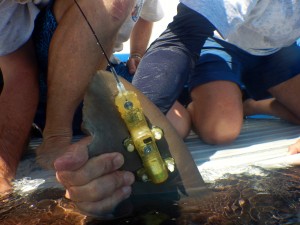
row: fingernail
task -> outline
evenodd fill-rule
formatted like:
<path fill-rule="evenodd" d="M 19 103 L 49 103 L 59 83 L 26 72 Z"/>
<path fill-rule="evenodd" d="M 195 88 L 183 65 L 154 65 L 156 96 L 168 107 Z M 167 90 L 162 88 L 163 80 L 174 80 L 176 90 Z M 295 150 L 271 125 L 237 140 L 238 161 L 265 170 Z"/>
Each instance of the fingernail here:
<path fill-rule="evenodd" d="M 58 158 L 54 161 L 54 166 L 57 170 L 61 170 L 67 162 L 72 161 L 74 157 L 73 156 L 71 153 L 68 152 Z"/>
<path fill-rule="evenodd" d="M 68 161 L 73 159 L 74 157 L 72 153 L 71 152 L 67 152 L 65 153 L 56 160 L 61 161 Z"/>
<path fill-rule="evenodd" d="M 130 172 L 124 172 L 124 173 L 123 177 L 126 185 L 131 185 L 134 181 L 134 177 L 132 173 Z"/>
<path fill-rule="evenodd" d="M 128 198 L 131 194 L 132 188 L 129 186 L 124 186 L 122 189 L 123 194 L 124 192 L 125 198 Z"/>
<path fill-rule="evenodd" d="M 124 162 L 124 158 L 119 154 L 118 154 L 114 157 L 113 162 L 114 166 L 118 168 L 122 166 Z"/>

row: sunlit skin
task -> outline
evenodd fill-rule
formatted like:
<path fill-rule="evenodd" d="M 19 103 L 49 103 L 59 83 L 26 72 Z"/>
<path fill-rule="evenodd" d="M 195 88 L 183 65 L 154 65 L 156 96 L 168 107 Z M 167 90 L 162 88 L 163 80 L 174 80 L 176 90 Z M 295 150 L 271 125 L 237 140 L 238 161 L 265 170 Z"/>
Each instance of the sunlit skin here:
<path fill-rule="evenodd" d="M 170 109 L 166 115 L 167 118 L 171 123 L 178 133 L 183 139 L 187 137 L 189 134 L 191 130 L 191 120 L 189 112 L 185 109 L 183 105 L 181 105 L 177 100 Z"/>
<path fill-rule="evenodd" d="M 127 62 L 127 66 L 130 74 L 134 74 L 139 63 L 142 57 L 146 51 L 151 35 L 153 26 L 153 22 L 148 21 L 143 19 L 144 18 L 139 18 L 134 27 L 131 33 L 130 40 L 130 55 L 135 56 L 133 57 L 129 57 L 128 61 Z"/>
<path fill-rule="evenodd" d="M 99 67 L 104 69 L 107 63 L 103 57 L 87 24 L 72 0 L 63 1 L 55 1 L 54 10 L 55 15 L 59 22 L 50 45 L 49 54 L 47 118 L 43 142 L 37 152 L 39 162 L 45 167 L 57 170 L 59 181 L 66 187 L 69 198 L 78 200 L 76 204 L 84 213 L 101 215 L 111 210 L 121 201 L 130 195 L 131 191 L 130 186 L 135 178 L 128 172 L 115 172 L 122 165 L 124 160 L 118 153 L 110 154 L 103 159 L 96 157 L 91 160 L 87 159 L 87 150 L 88 138 L 71 145 L 72 129 L 72 120 L 75 109 L 82 99 L 85 90 L 91 77 Z M 10 190 L 10 182 L 14 177 L 23 151 L 27 145 L 32 123 L 38 102 L 38 86 L 36 57 L 32 42 L 28 41 L 23 47 L 8 55 L 0 57 L 0 65 L 4 78 L 4 85 L 0 99 L 0 191 Z M 77 0 L 94 27 L 97 34 L 101 39 L 107 53 L 111 55 L 114 38 L 123 22 L 131 12 L 135 2 L 131 0 L 93 0 L 87 1 Z M 103 189 L 95 188 L 95 183 L 102 183 L 109 182 L 109 188 L 103 185 Z M 93 168 L 100 168 L 104 166 L 107 170 L 93 175 Z M 91 195 L 88 201 L 82 202 L 82 196 L 87 196 L 87 189 L 97 191 L 88 191 Z M 76 185 L 69 186 L 70 180 Z M 75 175 L 84 172 L 85 176 Z M 72 176 L 63 175 L 70 172 Z M 112 193 L 107 193 L 105 188 Z"/>
<path fill-rule="evenodd" d="M 289 146 L 288 150 L 289 154 L 293 155 L 291 154 L 296 154 L 300 153 L 300 139 L 298 140 L 297 141 L 297 142 Z"/>
<path fill-rule="evenodd" d="M 255 115 L 259 114 L 263 114 L 275 116 L 283 119 L 292 123 L 300 125 L 300 119 L 286 108 L 286 107 L 277 100 L 274 98 L 272 98 L 256 101 L 253 99 L 249 98 L 244 101 L 243 104 L 244 115 L 247 116 Z"/>
<path fill-rule="evenodd" d="M 124 159 L 121 153 L 109 153 L 98 156 L 88 160 L 88 151 L 87 146 L 90 142 L 92 138 L 84 138 L 79 142 L 72 145 L 67 148 L 63 156 L 54 161 L 54 165 L 58 181 L 62 183 L 66 189 L 66 197 L 74 201 L 79 210 L 82 210 L 85 214 L 95 216 L 101 216 L 108 213 L 120 202 L 130 196 L 132 190 L 131 185 L 134 181 L 134 175 L 130 172 L 117 170 L 124 164 Z"/>
<path fill-rule="evenodd" d="M 30 39 L 27 43 L 17 50 L 7 55 L 0 57 L 0 66 L 3 74 L 4 86 L 0 96 L 0 179 L 0 190 L 1 192 L 9 190 L 11 185 L 9 184 L 15 175 L 19 161 L 28 141 L 31 127 L 38 101 L 38 91 L 37 68 L 35 57 L 34 48 Z"/>
<path fill-rule="evenodd" d="M 66 1 L 58 1 L 54 11 L 55 15 L 64 12 L 61 20 L 54 34 L 51 42 L 49 54 L 48 85 L 47 112 L 46 124 L 43 134 L 43 142 L 37 152 L 39 156 L 39 162 L 48 168 L 53 168 L 53 160 L 64 152 L 64 147 L 70 146 L 72 134 L 72 120 L 76 108 L 82 100 L 84 93 L 91 78 L 96 70 L 106 68 L 107 62 L 103 54 L 101 54 L 94 36 L 77 6 L 71 0 Z M 79 4 L 99 38 L 101 38 L 101 43 L 106 53 L 110 55 L 112 51 L 114 38 L 122 24 L 127 17 L 131 12 L 134 5 L 135 1 L 121 0 L 107 1 L 103 0 L 93 1 L 78 1 Z M 55 11 L 56 9 L 66 7 L 66 11 Z M 74 18 L 78 18 L 76 23 L 73 23 Z M 120 11 L 123 6 L 122 13 L 115 14 Z M 71 8 L 68 3 L 72 2 Z M 60 48 L 63 44 L 64 48 Z"/>
<path fill-rule="evenodd" d="M 124 157 L 118 153 L 105 154 L 89 160 L 87 156 L 87 145 L 90 139 L 84 139 L 77 143 L 71 144 L 71 122 L 73 113 L 76 106 L 82 99 L 83 94 L 90 78 L 97 69 L 105 68 L 107 63 L 101 54 L 93 36 L 82 16 L 72 0 L 55 1 L 54 10 L 55 16 L 59 23 L 54 35 L 50 46 L 49 57 L 48 83 L 49 87 L 48 98 L 47 119 L 43 143 L 38 150 L 38 161 L 47 168 L 54 168 L 57 172 L 57 178 L 66 189 L 66 197 L 74 201 L 79 209 L 88 215 L 101 216 L 111 212 L 117 204 L 131 195 L 131 184 L 135 181 L 132 173 L 124 171 L 116 171 L 124 164 Z M 78 2 L 89 19 L 104 46 L 107 54 L 112 54 L 113 38 L 124 20 L 131 11 L 135 1 L 130 0 L 116 0 L 110 1 L 102 0 L 84 1 L 78 0 Z M 19 90 L 20 96 L 27 97 L 24 93 L 28 90 L 30 102 L 17 100 L 23 104 L 29 109 L 17 108 L 13 101 L 15 111 L 22 112 L 23 118 L 28 123 L 24 124 L 25 130 L 21 129 L 24 125 L 19 120 L 9 121 L 2 119 L 1 122 L 8 122 L 11 129 L 15 123 L 23 133 L 10 137 L 16 148 L 22 150 L 28 137 L 37 103 L 38 92 L 37 79 L 37 66 L 29 63 L 28 66 L 13 67 L 7 62 L 16 63 L 16 58 L 7 59 L 1 58 L 1 67 L 4 73 L 5 85 L 1 97 L 5 96 L 9 87 L 7 77 L 13 78 L 8 69 L 29 68 L 28 75 L 25 82 L 18 78 L 24 89 L 18 88 L 14 83 L 14 88 Z M 22 151 L 15 152 L 8 146 L 4 146 L 4 154 L 6 148 L 10 149 L 11 159 L 3 158 L 4 165 L 0 165 L 5 178 L 1 180 L 1 191 L 10 189 L 10 181 L 14 176 Z M 139 59 L 135 57 L 133 68 L 137 66 Z M 31 54 L 34 50 L 31 45 L 30 51 L 24 51 Z M 141 53 L 133 49 L 134 53 Z M 31 60 L 35 57 L 26 57 Z M 10 134 L 7 129 L 5 133 Z M 5 115 L 0 111 L 1 116 Z M 76 17 L 76 23 L 73 22 Z"/>
<path fill-rule="evenodd" d="M 115 171 L 122 165 L 124 160 L 114 160 L 116 155 L 111 155 L 104 160 L 101 156 L 87 160 L 87 145 L 89 141 L 84 139 L 78 143 L 71 145 L 72 129 L 72 119 L 77 105 L 82 101 L 85 90 L 94 72 L 99 69 L 105 69 L 107 64 L 105 57 L 99 53 L 99 48 L 91 31 L 80 11 L 73 1 L 68 1 L 58 1 L 55 9 L 64 7 L 66 3 L 68 9 L 64 13 L 54 34 L 51 42 L 49 54 L 47 113 L 46 125 L 43 133 L 44 137 L 42 145 L 38 148 L 38 161 L 47 168 L 55 168 L 59 180 L 66 188 L 68 197 L 76 203 L 77 207 L 87 214 L 94 215 L 102 215 L 110 211 L 121 201 L 129 196 L 131 192 L 130 186 L 134 180 L 133 175 L 128 172 Z M 133 8 L 135 1 L 123 0 L 112 0 L 78 1 L 78 3 L 96 32 L 107 54 L 111 54 L 115 37 L 118 30 Z M 102 172 L 98 169 L 96 175 L 94 169 L 102 166 L 108 170 Z M 67 4 L 72 2 L 72 7 Z M 102 188 L 98 188 L 100 183 Z M 73 22 L 76 17 L 76 23 Z M 108 186 L 103 185 L 105 182 Z"/>

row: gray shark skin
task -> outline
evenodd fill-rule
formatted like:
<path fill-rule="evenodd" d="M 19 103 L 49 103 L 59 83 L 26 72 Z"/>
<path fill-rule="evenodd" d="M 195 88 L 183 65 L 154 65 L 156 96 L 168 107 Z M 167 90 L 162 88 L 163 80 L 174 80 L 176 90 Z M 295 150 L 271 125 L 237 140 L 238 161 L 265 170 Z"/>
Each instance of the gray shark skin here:
<path fill-rule="evenodd" d="M 122 120 L 114 102 L 115 97 L 118 93 L 115 79 L 112 73 L 105 71 L 98 71 L 94 76 L 90 83 L 84 98 L 83 117 L 83 129 L 89 134 L 93 136 L 93 140 L 89 147 L 89 156 L 91 157 L 108 152 L 121 152 L 125 158 L 125 164 L 122 169 L 131 171 L 135 171 L 142 167 L 141 161 L 136 151 L 130 153 L 124 149 L 122 142 L 129 134 L 124 122 Z M 145 115 L 149 123 L 162 128 L 164 132 L 164 136 L 163 140 L 158 141 L 157 144 L 163 158 L 171 156 L 175 159 L 176 169 L 171 175 L 165 183 L 157 185 L 150 182 L 146 182 L 136 181 L 133 186 L 133 195 L 139 196 L 155 194 L 160 194 L 164 195 L 174 191 L 189 196 L 200 196 L 206 188 L 203 180 L 193 159 L 183 141 L 166 118 L 155 105 L 130 83 L 120 77 L 121 81 L 127 90 L 132 90 L 137 94 Z"/>

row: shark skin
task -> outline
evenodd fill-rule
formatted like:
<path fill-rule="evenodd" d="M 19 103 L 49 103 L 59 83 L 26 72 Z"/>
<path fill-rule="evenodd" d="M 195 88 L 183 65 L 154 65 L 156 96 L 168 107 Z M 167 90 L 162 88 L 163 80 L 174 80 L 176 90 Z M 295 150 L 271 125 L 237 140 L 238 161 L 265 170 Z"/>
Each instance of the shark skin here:
<path fill-rule="evenodd" d="M 132 171 L 136 171 L 142 167 L 142 162 L 136 151 L 132 152 L 128 152 L 124 147 L 122 143 L 124 139 L 130 136 L 125 124 L 121 118 L 119 113 L 115 105 L 114 100 L 118 92 L 115 79 L 112 73 L 105 71 L 97 71 L 89 85 L 84 98 L 83 115 L 83 122 L 82 127 L 85 132 L 93 137 L 93 140 L 89 146 L 89 155 L 90 157 L 109 152 L 120 152 L 124 155 L 125 163 L 122 169 Z M 196 197 L 202 196 L 207 190 L 205 184 L 191 155 L 183 141 L 161 111 L 144 95 L 131 84 L 119 76 L 120 80 L 124 85 L 127 90 L 132 90 L 137 94 L 145 115 L 149 123 L 159 127 L 163 130 L 164 136 L 161 140 L 157 141 L 157 145 L 163 158 L 169 157 L 173 157 L 175 161 L 175 172 L 169 173 L 169 177 L 167 181 L 161 184 L 155 184 L 148 182 L 136 181 L 133 185 L 133 197 L 159 196 L 168 196 L 169 193 L 176 198 L 181 196 Z"/>

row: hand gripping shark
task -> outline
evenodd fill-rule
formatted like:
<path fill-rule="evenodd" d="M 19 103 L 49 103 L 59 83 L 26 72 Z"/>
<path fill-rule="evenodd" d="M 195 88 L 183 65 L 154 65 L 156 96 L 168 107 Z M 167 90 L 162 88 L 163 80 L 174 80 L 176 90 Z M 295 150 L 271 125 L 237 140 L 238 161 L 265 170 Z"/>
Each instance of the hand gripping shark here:
<path fill-rule="evenodd" d="M 116 105 L 115 100 L 119 93 L 117 88 L 116 81 L 112 73 L 105 71 L 98 71 L 94 76 L 89 85 L 84 98 L 83 115 L 83 130 L 92 136 L 93 140 L 89 146 L 89 156 L 92 157 L 104 153 L 118 151 L 124 155 L 125 163 L 122 169 L 131 171 L 136 173 L 137 177 L 137 181 L 133 184 L 133 193 L 132 198 L 151 198 L 151 196 L 167 196 L 170 194 L 179 198 L 181 195 L 190 196 L 198 196 L 206 190 L 204 182 L 193 159 L 183 141 L 166 118 L 160 111 L 151 101 L 132 85 L 125 80 L 119 77 L 120 81 L 124 84 L 125 89 L 135 93 L 139 101 L 149 127 L 156 126 L 160 127 L 163 131 L 163 135 L 161 139 L 156 141 L 157 147 L 163 160 L 173 158 L 175 162 L 175 170 L 172 172 L 168 171 L 168 176 L 165 182 L 145 182 L 145 180 L 140 178 L 138 172 L 145 167 L 145 164 L 140 156 L 136 151 L 132 152 L 128 151 L 124 146 L 124 140 L 128 140 L 131 135 Z"/>

